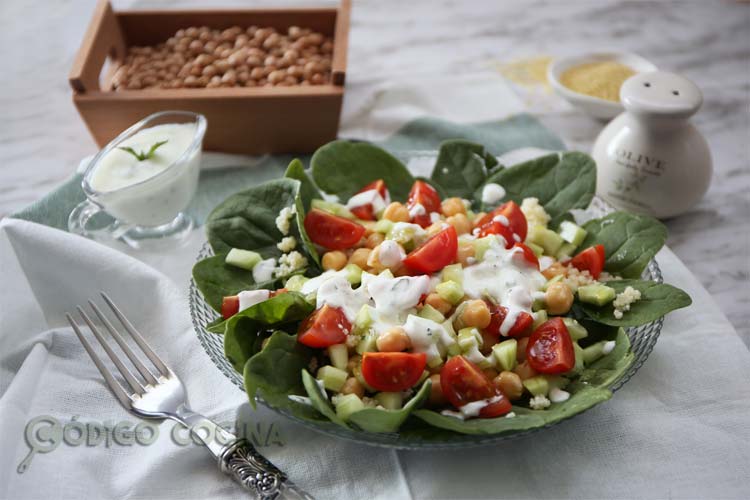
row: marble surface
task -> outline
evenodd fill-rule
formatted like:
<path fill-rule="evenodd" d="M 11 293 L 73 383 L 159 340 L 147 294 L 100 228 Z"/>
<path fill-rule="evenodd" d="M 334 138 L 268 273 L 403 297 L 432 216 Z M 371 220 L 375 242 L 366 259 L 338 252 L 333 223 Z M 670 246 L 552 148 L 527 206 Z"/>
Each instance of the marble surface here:
<path fill-rule="evenodd" d="M 354 96 L 391 79 L 474 72 L 524 58 L 567 55 L 589 50 L 610 48 L 637 52 L 664 69 L 685 74 L 704 91 L 705 104 L 693 121 L 706 136 L 713 152 L 715 172 L 712 185 L 704 199 L 687 214 L 666 221 L 670 231 L 669 245 L 703 283 L 738 330 L 746 345 L 750 345 L 750 26 L 750 3 L 709 1 L 648 3 L 620 1 L 557 2 L 441 1 L 354 1 L 348 74 L 348 96 Z M 0 74 L 0 111 L 0 217 L 22 207 L 53 189 L 73 171 L 80 159 L 96 149 L 72 104 L 67 74 L 96 1 L 83 0 L 35 2 L 36 15 L 29 15 L 29 3 L 24 0 L 0 1 L 0 53 L 5 68 Z M 589 150 L 603 124 L 580 114 L 552 95 L 542 92 L 525 96 L 529 111 L 564 139 L 571 149 Z M 207 6 L 209 1 L 114 1 L 115 7 Z M 264 4 L 303 4 L 302 0 L 267 2 Z M 252 3 L 227 0 L 217 3 L 228 6 Z"/>

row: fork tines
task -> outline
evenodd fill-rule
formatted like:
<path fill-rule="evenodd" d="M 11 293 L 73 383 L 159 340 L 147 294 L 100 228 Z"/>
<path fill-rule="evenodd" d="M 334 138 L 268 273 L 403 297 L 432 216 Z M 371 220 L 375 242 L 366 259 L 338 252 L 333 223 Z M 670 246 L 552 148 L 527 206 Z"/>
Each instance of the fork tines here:
<path fill-rule="evenodd" d="M 119 332 L 91 299 L 88 303 L 95 314 L 143 379 L 139 380 L 125 365 L 119 356 L 114 351 L 95 324 L 80 306 L 76 306 L 77 311 L 127 383 L 129 389 L 116 379 L 104 364 L 83 334 L 79 326 L 70 314 L 66 312 L 66 317 L 78 338 L 105 380 L 107 384 L 122 405 L 129 409 L 133 400 L 143 395 L 150 386 L 157 386 L 161 377 L 170 377 L 170 371 L 164 363 L 147 344 L 143 338 L 112 301 L 104 292 L 100 292 L 103 299 L 144 355 L 154 364 L 151 370 L 144 365 L 124 340 Z"/>

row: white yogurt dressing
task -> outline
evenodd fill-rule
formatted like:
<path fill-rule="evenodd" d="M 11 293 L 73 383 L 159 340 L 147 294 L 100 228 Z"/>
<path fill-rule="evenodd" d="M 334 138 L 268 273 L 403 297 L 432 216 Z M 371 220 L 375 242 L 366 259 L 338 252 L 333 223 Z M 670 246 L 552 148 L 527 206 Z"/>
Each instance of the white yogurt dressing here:
<path fill-rule="evenodd" d="M 386 197 L 384 198 L 380 195 L 379 191 L 375 189 L 371 189 L 355 195 L 348 200 L 346 207 L 351 210 L 351 209 L 370 204 L 373 208 L 374 212 L 377 213 L 385 209 L 388 204 L 390 204 L 390 197 L 388 192 L 386 190 Z"/>
<path fill-rule="evenodd" d="M 433 359 L 441 357 L 438 344 L 446 347 L 455 343 L 455 340 L 449 335 L 444 326 L 431 320 L 410 314 L 407 318 L 403 326 L 404 330 L 409 337 L 412 345 L 413 352 L 426 354 L 428 363 Z"/>
<path fill-rule="evenodd" d="M 130 153 L 116 148 L 109 151 L 98 160 L 86 177 L 88 185 L 97 193 L 97 201 L 110 214 L 119 220 L 127 223 L 153 227 L 165 224 L 173 220 L 176 215 L 187 207 L 197 187 L 201 152 L 200 146 L 186 156 L 184 155 L 197 138 L 198 126 L 192 123 L 182 124 L 173 123 L 160 125 L 140 130 L 117 145 L 132 148 L 137 152 L 147 153 L 155 143 L 168 140 L 158 148 L 151 158 L 140 161 Z"/>
<path fill-rule="evenodd" d="M 253 280 L 257 283 L 261 283 L 266 281 L 270 281 L 273 277 L 274 271 L 276 267 L 276 261 L 273 257 L 259 262 L 254 266 L 252 270 Z"/>
<path fill-rule="evenodd" d="M 317 290 L 316 301 L 317 308 L 321 308 L 326 304 L 330 306 L 340 308 L 351 324 L 353 323 L 359 310 L 369 301 L 366 291 L 363 287 L 352 289 L 351 285 L 347 279 L 342 275 L 336 275 L 324 281 Z"/>
<path fill-rule="evenodd" d="M 427 212 L 425 208 L 422 204 L 418 203 L 409 209 L 409 214 L 412 219 L 416 217 L 416 216 L 425 215 Z"/>
<path fill-rule="evenodd" d="M 378 259 L 381 264 L 389 268 L 392 268 L 399 264 L 406 256 L 405 249 L 394 240 L 385 240 L 378 246 Z"/>
<path fill-rule="evenodd" d="M 522 251 L 518 248 L 506 250 L 499 239 L 495 239 L 485 253 L 483 262 L 464 268 L 463 273 L 463 286 L 465 294 L 472 298 L 483 298 L 487 295 L 496 302 L 508 308 L 508 313 L 500 328 L 500 333 L 505 336 L 512 327 L 521 311 L 531 314 L 532 294 L 540 289 L 546 281 L 542 274 L 523 260 L 514 256 Z"/>
<path fill-rule="evenodd" d="M 123 141 L 99 161 L 92 175 L 90 182 L 92 188 L 101 192 L 114 191 L 141 182 L 157 175 L 168 168 L 183 155 L 194 140 L 196 127 L 194 123 L 187 124 L 163 124 L 141 130 Z M 118 148 L 131 146 L 136 152 L 148 152 L 153 144 L 166 140 L 167 142 L 159 147 L 151 158 L 140 161 L 133 155 Z"/>
<path fill-rule="evenodd" d="M 483 203 L 488 205 L 492 205 L 496 204 L 503 199 L 506 194 L 505 189 L 501 185 L 494 183 L 488 183 L 483 187 L 481 198 Z"/>
<path fill-rule="evenodd" d="M 460 407 L 459 411 L 443 410 L 441 414 L 464 420 L 464 419 L 478 416 L 482 409 L 489 405 L 499 401 L 504 397 L 502 396 L 496 396 L 491 398 L 476 401 L 468 403 Z"/>
<path fill-rule="evenodd" d="M 270 294 L 270 291 L 266 289 L 261 289 L 257 290 L 240 291 L 238 295 L 239 301 L 239 312 L 244 310 L 268 299 Z"/>
<path fill-rule="evenodd" d="M 387 317 L 396 317 L 417 305 L 422 295 L 429 293 L 430 287 L 430 276 L 425 276 L 392 278 L 386 275 L 374 275 L 367 273 L 362 273 L 362 288 L 365 288 L 372 299 L 378 312 Z"/>

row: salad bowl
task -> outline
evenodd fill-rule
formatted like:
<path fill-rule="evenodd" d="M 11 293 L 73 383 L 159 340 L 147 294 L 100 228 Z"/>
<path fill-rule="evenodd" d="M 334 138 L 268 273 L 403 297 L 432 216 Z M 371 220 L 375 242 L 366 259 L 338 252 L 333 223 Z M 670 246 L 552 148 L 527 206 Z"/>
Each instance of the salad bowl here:
<path fill-rule="evenodd" d="M 260 394 L 255 394 L 254 399 L 274 411 L 311 429 L 340 438 L 369 445 L 403 449 L 435 449 L 458 448 L 486 445 L 520 437 L 550 427 L 584 412 L 594 404 L 587 404 L 577 408 L 562 410 L 543 424 L 536 424 L 527 428 L 520 427 L 495 433 L 464 433 L 428 425 L 423 421 L 409 417 L 396 432 L 368 432 L 355 428 L 342 426 L 315 415 L 296 412 L 268 401 Z M 210 330 L 220 318 L 201 292 L 200 284 L 194 279 L 190 281 L 189 298 L 191 317 L 200 343 L 218 369 L 241 390 L 248 389 L 243 376 L 226 356 L 223 336 Z M 605 388 L 613 392 L 622 387 L 641 367 L 655 346 L 663 324 L 663 315 L 647 322 L 625 329 L 632 359 L 625 369 L 619 371 L 614 378 L 607 379 Z M 582 224 L 588 220 L 600 218 L 613 213 L 612 207 L 597 197 L 593 197 L 587 207 L 581 210 L 571 210 L 576 222 Z M 662 275 L 654 258 L 644 265 L 641 279 L 662 284 Z M 411 160 L 415 154 L 422 160 L 437 157 L 438 152 L 421 152 L 402 153 L 397 156 L 412 168 Z M 206 242 L 198 256 L 198 263 L 215 255 L 211 245 Z"/>

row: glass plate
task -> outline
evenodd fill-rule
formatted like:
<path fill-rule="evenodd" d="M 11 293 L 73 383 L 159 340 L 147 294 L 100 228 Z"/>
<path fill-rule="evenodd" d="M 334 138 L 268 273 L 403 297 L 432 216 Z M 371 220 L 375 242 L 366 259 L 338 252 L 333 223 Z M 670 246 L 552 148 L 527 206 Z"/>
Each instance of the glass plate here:
<path fill-rule="evenodd" d="M 463 448 L 491 444 L 524 436 L 560 423 L 556 422 L 536 429 L 491 435 L 467 435 L 436 428 L 429 428 L 424 424 L 418 427 L 409 425 L 408 420 L 398 433 L 372 433 L 347 429 L 331 423 L 314 422 L 302 419 L 285 410 L 275 408 L 265 403 L 260 397 L 256 399 L 272 410 L 316 431 L 364 444 L 401 449 L 436 449 Z M 217 313 L 206 303 L 192 279 L 189 288 L 189 299 L 190 311 L 194 327 L 201 344 L 218 369 L 241 390 L 244 391 L 243 378 L 241 374 L 235 371 L 224 355 L 223 336 L 206 331 L 206 326 L 218 317 Z M 624 385 L 640 368 L 653 350 L 663 325 L 663 317 L 655 321 L 642 326 L 627 329 L 634 357 L 634 361 L 630 368 L 608 387 L 614 392 Z M 592 218 L 598 218 L 612 211 L 612 207 L 596 196 L 588 209 L 575 214 L 578 222 Z M 659 282 L 663 280 L 657 261 L 652 260 L 643 274 L 643 278 Z M 197 261 L 210 256 L 214 253 L 206 242 L 198 255 Z M 568 418 L 576 417 L 581 412 Z"/>

